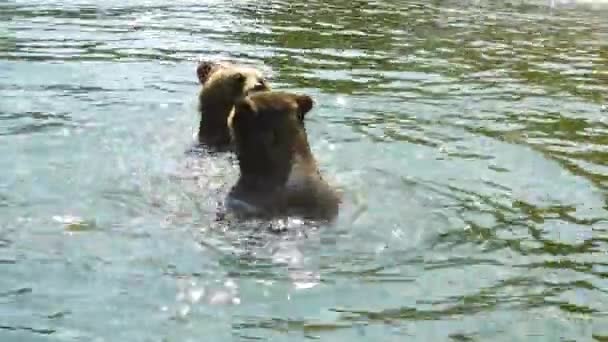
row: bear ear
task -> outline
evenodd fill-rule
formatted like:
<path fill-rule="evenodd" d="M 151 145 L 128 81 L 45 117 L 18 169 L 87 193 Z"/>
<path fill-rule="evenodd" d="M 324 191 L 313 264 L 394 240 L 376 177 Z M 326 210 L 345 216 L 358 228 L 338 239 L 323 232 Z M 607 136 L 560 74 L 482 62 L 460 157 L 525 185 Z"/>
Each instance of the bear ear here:
<path fill-rule="evenodd" d="M 314 102 L 310 96 L 306 95 L 299 95 L 296 97 L 296 101 L 298 105 L 298 118 L 302 121 L 303 121 L 305 116 L 312 108 L 314 104 Z"/>
<path fill-rule="evenodd" d="M 205 85 L 204 84 L 215 69 L 219 67 L 220 65 L 214 62 L 204 61 L 200 61 L 197 67 L 196 71 L 198 79 L 201 85 Z"/>

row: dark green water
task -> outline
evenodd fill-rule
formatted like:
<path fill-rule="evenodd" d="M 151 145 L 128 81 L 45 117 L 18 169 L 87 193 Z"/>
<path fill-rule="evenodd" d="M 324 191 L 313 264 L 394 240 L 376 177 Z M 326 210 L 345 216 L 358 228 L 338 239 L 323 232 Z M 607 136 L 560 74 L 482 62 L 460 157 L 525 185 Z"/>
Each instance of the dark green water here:
<path fill-rule="evenodd" d="M 24 1 L 0 1 L 0 341 L 221 341 L 256 340 L 293 341 L 608 341 L 608 6 L 542 1 L 195 1 Z M 229 155 L 210 158 L 185 155 L 197 122 L 195 65 L 199 57 L 245 62 L 266 70 L 275 88 L 309 93 L 318 103 L 308 117 L 309 138 L 325 174 L 346 192 L 346 202 L 336 225 L 312 227 L 297 220 L 231 226 L 216 221 L 216 207 L 236 179 L 238 173 Z M 288 231 L 278 235 L 265 228 L 282 226 Z"/>

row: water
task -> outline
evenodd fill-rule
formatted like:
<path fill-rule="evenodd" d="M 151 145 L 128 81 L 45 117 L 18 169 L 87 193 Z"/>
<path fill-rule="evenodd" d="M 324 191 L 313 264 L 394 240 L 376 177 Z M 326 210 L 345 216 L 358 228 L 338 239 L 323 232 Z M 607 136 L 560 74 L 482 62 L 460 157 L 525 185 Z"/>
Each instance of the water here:
<path fill-rule="evenodd" d="M 608 7 L 598 2 L 554 1 L 230 1 L 0 1 L 0 341 L 220 341 L 224 340 L 425 341 L 601 341 L 608 340 L 608 118 Z M 325 174 L 346 193 L 346 200 L 335 226 L 317 225 L 296 220 L 250 223 L 236 226 L 216 220 L 217 206 L 238 176 L 233 157 L 186 156 L 197 121 L 195 68 L 198 57 L 248 63 L 265 70 L 275 88 L 308 93 L 318 103 L 308 117 L 309 140 Z"/>

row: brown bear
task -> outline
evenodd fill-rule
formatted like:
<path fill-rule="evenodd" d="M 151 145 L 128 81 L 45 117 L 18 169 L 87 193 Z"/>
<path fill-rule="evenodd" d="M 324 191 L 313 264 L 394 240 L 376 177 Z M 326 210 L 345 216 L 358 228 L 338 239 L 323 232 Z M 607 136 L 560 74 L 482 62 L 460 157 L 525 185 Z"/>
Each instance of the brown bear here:
<path fill-rule="evenodd" d="M 323 219 L 332 220 L 338 213 L 340 197 L 321 176 L 315 159 L 309 146 L 303 118 L 313 108 L 313 100 L 309 96 L 283 92 L 259 92 L 243 98 L 236 103 L 231 127 L 236 149 L 240 172 L 240 177 L 229 193 L 226 202 L 226 208 L 240 216 L 272 217 L 279 215 L 294 215 L 309 219 Z"/>
<path fill-rule="evenodd" d="M 199 94 L 199 106 L 200 120 L 198 132 L 198 143 L 220 149 L 230 148 L 231 139 L 228 127 L 234 107 L 235 102 L 242 97 L 254 92 L 263 91 L 269 91 L 270 87 L 259 70 L 235 64 L 200 61 L 195 72 L 202 87 Z"/>

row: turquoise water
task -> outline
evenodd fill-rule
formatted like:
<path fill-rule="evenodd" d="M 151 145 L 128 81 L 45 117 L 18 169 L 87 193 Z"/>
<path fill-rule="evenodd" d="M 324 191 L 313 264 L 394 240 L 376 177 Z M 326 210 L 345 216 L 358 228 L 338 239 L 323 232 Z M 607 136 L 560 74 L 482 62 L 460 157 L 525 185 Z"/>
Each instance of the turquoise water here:
<path fill-rule="evenodd" d="M 314 339 L 330 341 L 608 341 L 608 101 L 608 7 L 565 1 L 266 1 L 57 1 L 0 1 L 0 341 L 294 341 Z M 307 93 L 317 101 L 306 123 L 312 147 L 326 176 L 347 195 L 335 225 L 317 225 L 296 220 L 234 224 L 216 220 L 217 207 L 239 174 L 232 156 L 186 155 L 197 123 L 195 66 L 199 57 L 247 63 L 266 71 L 275 88 Z"/>

